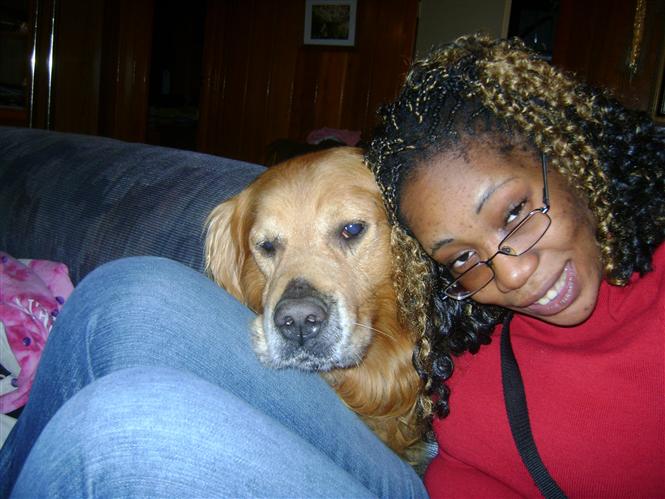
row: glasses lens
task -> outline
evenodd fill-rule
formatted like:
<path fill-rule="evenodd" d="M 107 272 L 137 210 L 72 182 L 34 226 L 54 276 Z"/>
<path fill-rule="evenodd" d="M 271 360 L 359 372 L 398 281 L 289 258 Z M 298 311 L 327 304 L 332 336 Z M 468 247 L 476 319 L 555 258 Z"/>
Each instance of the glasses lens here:
<path fill-rule="evenodd" d="M 493 279 L 494 275 L 492 270 L 486 263 L 480 263 L 475 266 L 463 274 L 446 288 L 445 294 L 454 299 L 462 299 L 467 297 L 481 289 Z"/>
<path fill-rule="evenodd" d="M 518 256 L 524 253 L 530 249 L 540 240 L 547 230 L 551 222 L 549 216 L 537 210 L 531 212 L 518 227 L 503 240 L 500 245 L 500 252 L 509 255 Z"/>

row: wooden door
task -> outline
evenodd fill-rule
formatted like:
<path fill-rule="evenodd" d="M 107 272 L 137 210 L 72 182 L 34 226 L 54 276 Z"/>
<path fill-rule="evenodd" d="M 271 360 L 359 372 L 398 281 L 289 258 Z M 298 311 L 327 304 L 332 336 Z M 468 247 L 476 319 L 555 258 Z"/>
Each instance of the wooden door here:
<path fill-rule="evenodd" d="M 561 0 L 553 58 L 555 65 L 574 72 L 582 79 L 593 85 L 609 88 L 626 107 L 654 113 L 662 67 L 663 53 L 665 49 L 665 0 Z"/>

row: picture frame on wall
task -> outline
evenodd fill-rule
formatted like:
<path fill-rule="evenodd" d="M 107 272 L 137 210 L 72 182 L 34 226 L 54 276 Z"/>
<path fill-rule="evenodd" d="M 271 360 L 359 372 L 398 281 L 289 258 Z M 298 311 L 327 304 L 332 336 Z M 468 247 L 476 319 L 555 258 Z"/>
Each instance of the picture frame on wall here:
<path fill-rule="evenodd" d="M 355 45 L 357 0 L 306 0 L 305 11 L 304 44 L 309 45 L 319 45 L 349 47 Z"/>

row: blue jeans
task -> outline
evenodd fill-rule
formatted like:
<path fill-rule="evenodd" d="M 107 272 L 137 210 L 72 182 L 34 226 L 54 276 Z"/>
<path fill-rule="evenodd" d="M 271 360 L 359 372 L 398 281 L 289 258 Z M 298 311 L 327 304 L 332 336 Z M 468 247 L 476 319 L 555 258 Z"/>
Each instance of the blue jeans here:
<path fill-rule="evenodd" d="M 151 257 L 120 260 L 100 267 L 79 284 L 60 314 L 48 340 L 29 401 L 0 454 L 2 496 L 28 497 L 223 497 L 227 496 L 312 497 L 426 497 L 424 486 L 412 469 L 387 448 L 339 398 L 318 375 L 294 370 L 271 370 L 262 366 L 251 351 L 248 329 L 253 314 L 201 274 L 172 261 Z"/>

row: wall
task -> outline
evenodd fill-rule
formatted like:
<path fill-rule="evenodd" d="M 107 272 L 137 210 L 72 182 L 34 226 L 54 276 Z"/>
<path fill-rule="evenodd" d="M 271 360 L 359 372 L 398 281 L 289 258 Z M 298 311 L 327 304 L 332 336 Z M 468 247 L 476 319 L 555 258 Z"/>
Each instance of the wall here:
<path fill-rule="evenodd" d="M 555 39 L 553 63 L 557 66 L 576 73 L 579 78 L 594 86 L 608 88 L 625 107 L 655 113 L 658 96 L 658 83 L 662 77 L 665 58 L 665 0 L 644 0 L 645 16 L 642 26 L 642 36 L 636 38 L 635 23 L 637 0 L 587 0 L 580 2 L 573 0 L 560 0 L 560 16 Z M 631 72 L 628 65 L 633 44 L 639 40 L 635 71 Z M 665 124 L 665 114 L 657 117 L 661 124 Z M 589 18 L 600 21 L 588 22 Z"/>
<path fill-rule="evenodd" d="M 204 152 L 261 163 L 266 161 L 268 145 L 279 138 L 301 141 L 314 129 L 328 127 L 363 131 L 366 138 L 375 124 L 377 107 L 395 97 L 413 56 L 416 36 L 418 0 L 357 0 L 356 44 L 352 47 L 338 47 L 303 45 L 305 0 L 207 0 L 201 70 L 192 64 L 192 80 L 201 84 L 199 115 L 196 148 Z M 153 36 L 156 4 L 165 0 L 42 0 L 54 8 L 42 9 L 45 16 L 56 13 L 55 54 L 52 92 L 35 92 L 34 126 L 70 132 L 98 134 L 129 141 L 144 142 L 149 139 L 147 128 Z M 36 78 L 38 89 L 45 88 L 51 77 L 45 71 L 48 59 L 40 56 Z M 48 54 L 50 37 L 40 37 L 45 47 L 38 47 L 38 54 Z"/>
<path fill-rule="evenodd" d="M 257 162 L 264 162 L 267 146 L 276 139 L 303 140 L 310 131 L 322 127 L 362 130 L 366 135 L 375 124 L 376 110 L 380 104 L 393 99 L 403 80 L 414 50 L 418 0 L 358 0 L 355 46 L 350 48 L 303 45 L 305 0 L 230 0 L 223 2 L 209 2 L 203 62 L 204 66 L 198 141 L 200 151 Z"/>
<path fill-rule="evenodd" d="M 484 31 L 496 37 L 505 37 L 508 30 L 511 0 L 421 0 L 419 24 L 416 45 L 416 51 L 419 56 L 425 54 L 432 46 L 449 42 L 463 34 L 479 31 Z"/>

